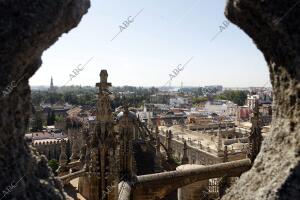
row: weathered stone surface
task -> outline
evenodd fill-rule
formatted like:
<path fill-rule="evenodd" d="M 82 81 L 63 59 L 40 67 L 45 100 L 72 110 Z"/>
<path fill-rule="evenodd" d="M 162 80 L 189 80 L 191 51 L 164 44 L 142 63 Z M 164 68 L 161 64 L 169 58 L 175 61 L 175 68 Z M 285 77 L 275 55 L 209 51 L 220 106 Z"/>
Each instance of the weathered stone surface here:
<path fill-rule="evenodd" d="M 153 174 L 138 176 L 132 187 L 133 200 L 147 199 L 148 200 L 161 199 L 175 190 L 179 188 L 196 182 L 210 179 L 215 178 L 227 176 L 232 177 L 238 176 L 242 173 L 249 170 L 251 166 L 251 163 L 249 159 L 245 159 L 243 160 L 235 161 L 207 166 L 200 166 L 196 167 L 185 169 L 180 169 L 175 171 L 171 171 Z"/>
<path fill-rule="evenodd" d="M 28 84 L 28 79 L 34 74 L 41 64 L 41 56 L 44 50 L 53 44 L 63 32 L 67 32 L 78 24 L 81 18 L 87 11 L 90 5 L 89 0 L 2 0 L 0 3 L 0 106 L 1 110 L 0 117 L 0 189 L 1 194 L 0 199 L 5 194 L 1 192 L 14 183 L 16 187 L 8 192 L 5 198 L 12 199 L 49 199 L 53 200 L 66 198 L 59 182 L 55 179 L 49 169 L 45 158 L 39 156 L 27 146 L 23 138 L 27 126 L 31 108 L 30 97 L 30 88 Z"/>
<path fill-rule="evenodd" d="M 255 161 L 253 168 L 248 172 L 242 175 L 241 179 L 237 182 L 223 198 L 224 199 L 300 199 L 300 165 L 299 161 L 300 145 L 300 59 L 300 2 L 297 0 L 282 1 L 278 0 L 228 0 L 225 15 L 248 34 L 262 52 L 269 67 L 271 80 L 274 92 L 274 96 L 272 133 L 264 142 L 260 153 Z"/>

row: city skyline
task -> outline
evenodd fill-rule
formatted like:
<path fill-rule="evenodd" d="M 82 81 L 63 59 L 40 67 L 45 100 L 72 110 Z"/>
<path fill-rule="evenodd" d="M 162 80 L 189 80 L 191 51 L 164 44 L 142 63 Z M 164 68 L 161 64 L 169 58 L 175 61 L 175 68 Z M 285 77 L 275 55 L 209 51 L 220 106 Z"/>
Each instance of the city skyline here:
<path fill-rule="evenodd" d="M 196 86 L 190 85 L 174 85 L 168 86 L 170 85 L 164 86 L 153 86 L 155 85 L 150 86 L 146 86 L 140 85 L 141 86 L 129 85 L 112 85 L 112 87 L 136 87 L 149 88 L 153 87 L 158 88 L 192 88 L 205 87 L 218 86 L 222 86 L 224 90 L 229 89 L 245 89 L 253 87 L 254 88 L 272 88 L 271 84 L 269 87 L 269 82 L 266 82 L 266 83 L 260 86 L 255 86 L 251 85 L 242 87 L 236 86 L 231 86 L 227 87 L 223 85 L 216 84 L 206 85 L 200 85 Z M 55 80 L 52 75 L 52 77 L 54 82 L 54 87 L 95 87 L 96 89 L 96 85 L 71 85 L 73 84 L 67 85 L 55 85 Z M 30 85 L 31 89 L 36 90 L 34 89 L 39 88 L 50 89 L 50 81 L 47 82 L 49 82 L 48 84 L 40 85 Z"/>

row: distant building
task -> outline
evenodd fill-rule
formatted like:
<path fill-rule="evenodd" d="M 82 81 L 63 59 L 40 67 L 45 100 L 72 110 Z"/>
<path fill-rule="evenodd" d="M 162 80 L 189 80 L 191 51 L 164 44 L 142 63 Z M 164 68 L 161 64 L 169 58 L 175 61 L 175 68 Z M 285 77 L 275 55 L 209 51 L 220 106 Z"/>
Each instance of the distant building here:
<path fill-rule="evenodd" d="M 61 118 L 65 118 L 67 115 L 67 111 L 71 109 L 72 107 L 73 106 L 66 104 L 62 105 L 54 104 L 56 105 L 43 104 L 42 106 L 41 104 L 42 110 L 42 116 L 43 120 L 47 120 L 47 117 L 49 113 L 54 112 L 55 116 Z"/>
<path fill-rule="evenodd" d="M 214 113 L 221 116 L 235 116 L 236 114 L 237 109 L 237 105 L 230 101 L 224 100 L 216 100 L 212 101 L 208 101 L 205 105 L 203 109 L 207 112 L 210 113 Z"/>
<path fill-rule="evenodd" d="M 250 116 L 250 114 L 251 112 L 249 107 L 247 106 L 238 106 L 237 110 L 236 119 L 238 125 L 241 121 L 248 121 Z"/>
<path fill-rule="evenodd" d="M 210 86 L 205 86 L 204 89 L 206 92 L 211 93 L 219 93 L 223 91 L 223 86 L 219 85 L 212 85 Z"/>
<path fill-rule="evenodd" d="M 42 131 L 29 133 L 25 135 L 26 140 L 31 142 L 32 144 L 37 150 L 40 154 L 42 154 L 46 156 L 48 160 L 55 159 L 55 160 L 59 160 L 60 150 L 61 152 L 60 145 L 62 140 L 68 141 L 67 135 L 64 134 L 62 130 L 55 128 L 55 126 L 46 126 Z M 68 151 L 69 153 L 69 148 Z"/>
<path fill-rule="evenodd" d="M 247 95 L 246 106 L 252 110 L 255 106 L 255 103 L 257 99 L 258 101 L 260 97 L 258 96 L 260 95 Z"/>
<path fill-rule="evenodd" d="M 170 99 L 170 105 L 171 107 L 175 107 L 180 108 L 178 107 L 186 108 L 190 107 L 192 104 L 191 98 L 186 97 L 182 97 L 178 96 L 179 97 L 171 98 Z"/>
<path fill-rule="evenodd" d="M 272 118 L 272 106 L 267 104 L 262 104 L 264 105 L 261 105 L 259 109 L 261 116 L 262 124 L 263 126 L 267 126 L 271 124 Z"/>
<path fill-rule="evenodd" d="M 52 76 L 51 77 L 50 85 L 49 92 L 51 93 L 55 93 L 56 92 L 55 89 Z"/>
<path fill-rule="evenodd" d="M 169 104 L 170 100 L 170 98 L 176 97 L 174 96 L 176 95 L 172 95 L 168 93 L 159 93 L 157 94 L 151 95 L 150 98 L 150 103 L 157 104 Z"/>
<path fill-rule="evenodd" d="M 152 117 L 168 112 L 170 110 L 170 106 L 166 104 L 155 104 L 149 103 L 151 104 L 146 104 L 145 103 L 144 108 L 142 112 L 137 112 L 137 116 L 138 114 L 141 119 L 147 119 L 149 116 Z"/>
<path fill-rule="evenodd" d="M 261 115 L 261 119 L 264 126 L 266 126 L 270 124 L 272 119 L 272 97 L 264 91 L 260 91 L 262 92 L 258 92 L 258 94 L 253 95 L 249 95 L 247 96 L 246 105 L 249 109 L 249 112 L 252 112 L 255 106 L 255 102 L 258 101 L 259 105 L 259 110 Z"/>
<path fill-rule="evenodd" d="M 252 88 L 254 87 L 250 88 L 250 94 L 247 95 L 246 105 L 251 109 L 253 109 L 255 104 L 255 101 L 258 100 L 258 103 L 261 105 L 265 104 L 270 105 L 272 104 L 272 91 L 270 89 L 264 88 Z"/>
<path fill-rule="evenodd" d="M 232 128 L 234 127 L 234 123 L 232 121 L 220 118 L 221 117 L 211 115 L 207 113 L 203 112 L 194 112 L 187 113 L 187 128 L 190 130 L 199 130 L 218 129 L 219 127 L 226 128 Z"/>

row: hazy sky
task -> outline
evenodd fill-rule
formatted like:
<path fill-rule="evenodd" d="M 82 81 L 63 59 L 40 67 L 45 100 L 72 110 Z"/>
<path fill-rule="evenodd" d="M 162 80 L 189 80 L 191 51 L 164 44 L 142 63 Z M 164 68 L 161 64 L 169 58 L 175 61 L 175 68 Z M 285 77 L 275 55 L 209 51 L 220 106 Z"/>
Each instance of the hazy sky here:
<path fill-rule="evenodd" d="M 224 15 L 225 0 L 128 0 L 92 0 L 90 10 L 83 18 L 78 27 L 63 36 L 51 47 L 44 53 L 42 58 L 43 62 L 42 66 L 30 80 L 30 85 L 49 85 L 52 74 L 55 85 L 60 86 L 68 82 L 67 85 L 95 85 L 99 80 L 99 73 L 101 69 L 107 69 L 109 74 L 109 80 L 115 86 L 127 85 L 140 86 L 162 86 L 170 79 L 169 74 L 180 64 L 186 63 L 189 59 L 194 57 L 172 81 L 172 86 L 179 86 L 182 81 L 184 86 L 199 86 L 217 84 L 229 87 L 263 86 L 270 80 L 265 60 L 250 38 L 235 25 L 231 24 L 220 31 L 220 27 L 226 19 Z M 81 72 L 69 82 L 73 70 L 80 64 L 85 64 L 92 56 L 93 58 Z M 121 33 L 120 27 L 130 16 L 134 17 L 138 13 L 140 14 Z M 212 42 L 211 39 L 219 32 L 221 32 Z M 120 33 L 116 38 L 110 41 L 119 31 Z M 266 86 L 270 86 L 269 82 Z"/>

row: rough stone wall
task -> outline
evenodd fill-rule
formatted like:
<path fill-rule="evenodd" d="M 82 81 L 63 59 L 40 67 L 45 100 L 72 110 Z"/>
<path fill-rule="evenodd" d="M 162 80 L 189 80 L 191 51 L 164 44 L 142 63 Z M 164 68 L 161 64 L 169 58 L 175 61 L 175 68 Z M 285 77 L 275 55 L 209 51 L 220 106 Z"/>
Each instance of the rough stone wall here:
<path fill-rule="evenodd" d="M 255 161 L 253 168 L 248 172 L 242 175 L 241 179 L 236 183 L 222 199 L 236 199 L 300 199 L 300 127 L 300 55 L 300 4 L 299 0 L 228 0 L 225 14 L 229 20 L 237 25 L 242 29 L 251 37 L 258 48 L 262 51 L 269 68 L 271 81 L 273 86 L 274 95 L 273 112 L 273 118 L 271 134 L 264 142 L 260 153 Z"/>
<path fill-rule="evenodd" d="M 42 63 L 41 58 L 43 51 L 52 45 L 62 33 L 67 32 L 78 24 L 81 18 L 87 11 L 90 5 L 89 0 L 0 0 L 0 106 L 1 110 L 0 117 L 0 185 L 1 199 L 3 194 L 3 190 L 7 191 L 8 187 L 15 184 L 16 187 L 7 194 L 5 198 L 10 199 L 49 199 L 53 200 L 66 198 L 59 182 L 54 177 L 47 165 L 47 161 L 44 157 L 38 156 L 37 152 L 28 147 L 24 140 L 24 136 L 28 122 L 31 107 L 30 98 L 30 88 L 27 80 L 35 73 Z"/>

